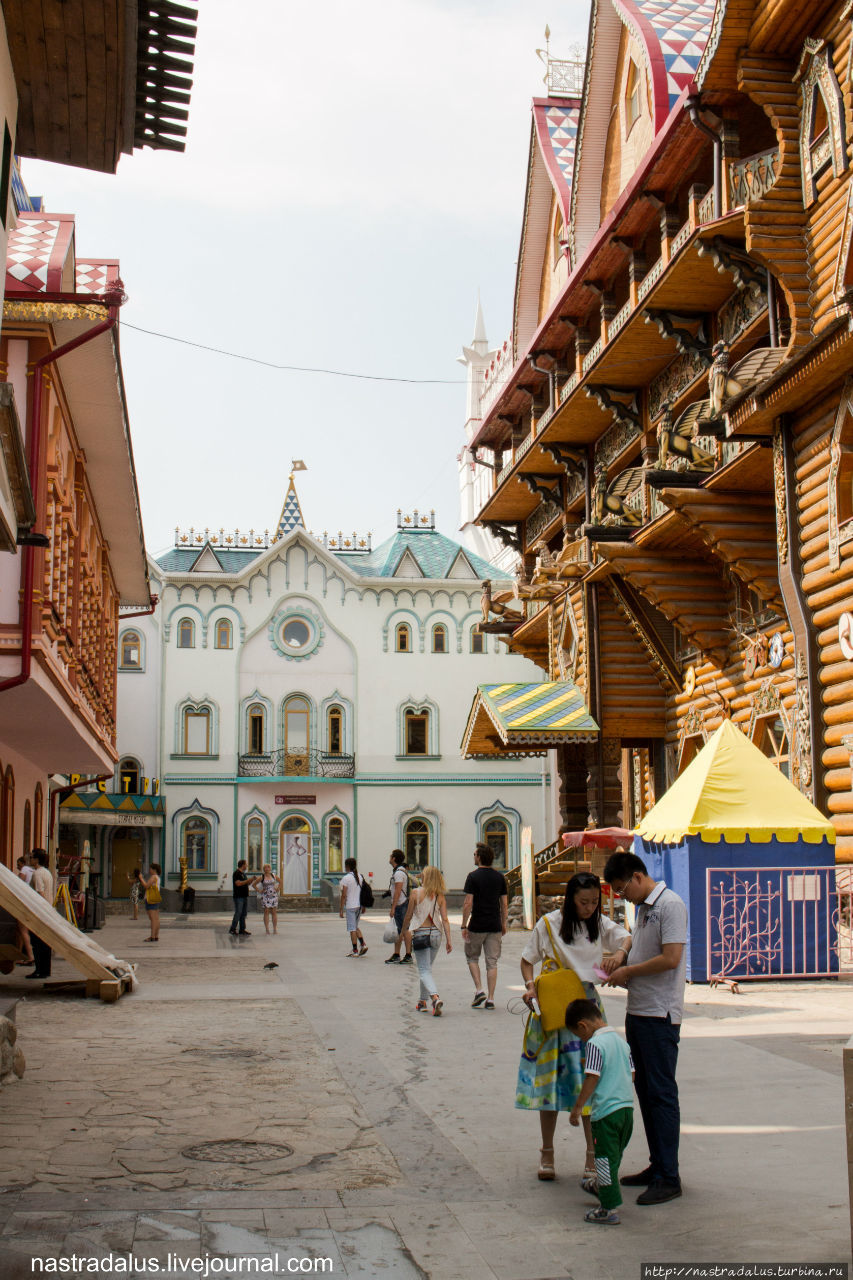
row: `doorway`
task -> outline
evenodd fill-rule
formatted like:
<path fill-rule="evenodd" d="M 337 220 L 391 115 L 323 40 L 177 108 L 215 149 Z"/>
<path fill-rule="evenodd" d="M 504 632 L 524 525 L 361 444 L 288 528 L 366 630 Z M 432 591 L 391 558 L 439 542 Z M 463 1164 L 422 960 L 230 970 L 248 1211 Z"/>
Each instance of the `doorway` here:
<path fill-rule="evenodd" d="M 283 822 L 280 832 L 280 866 L 282 870 L 283 895 L 305 895 L 311 895 L 311 865 L 312 835 L 310 825 L 306 819 L 298 815 L 292 815 Z"/>
<path fill-rule="evenodd" d="M 112 842 L 110 868 L 110 896 L 114 898 L 129 899 L 131 886 L 128 878 L 136 867 L 142 868 L 143 846 L 141 833 L 128 833 L 115 834 Z"/>

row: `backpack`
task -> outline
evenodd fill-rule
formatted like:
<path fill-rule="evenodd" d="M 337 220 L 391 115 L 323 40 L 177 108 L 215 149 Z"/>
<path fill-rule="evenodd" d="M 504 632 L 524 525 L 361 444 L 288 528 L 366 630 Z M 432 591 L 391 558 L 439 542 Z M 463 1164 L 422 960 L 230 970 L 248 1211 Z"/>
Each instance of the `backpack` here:
<path fill-rule="evenodd" d="M 374 895 L 371 887 L 366 878 L 362 877 L 360 887 L 360 906 L 364 909 L 372 907 L 374 903 Z"/>

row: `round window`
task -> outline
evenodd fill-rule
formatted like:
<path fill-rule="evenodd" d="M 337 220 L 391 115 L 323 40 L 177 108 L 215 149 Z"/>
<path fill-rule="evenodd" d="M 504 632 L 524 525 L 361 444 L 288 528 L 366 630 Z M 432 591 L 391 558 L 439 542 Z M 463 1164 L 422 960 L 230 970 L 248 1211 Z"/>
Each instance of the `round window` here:
<path fill-rule="evenodd" d="M 308 644 L 312 634 L 311 629 L 305 621 L 300 618 L 290 618 L 284 625 L 282 629 L 282 637 L 285 644 L 288 648 L 296 650 L 304 648 Z"/>

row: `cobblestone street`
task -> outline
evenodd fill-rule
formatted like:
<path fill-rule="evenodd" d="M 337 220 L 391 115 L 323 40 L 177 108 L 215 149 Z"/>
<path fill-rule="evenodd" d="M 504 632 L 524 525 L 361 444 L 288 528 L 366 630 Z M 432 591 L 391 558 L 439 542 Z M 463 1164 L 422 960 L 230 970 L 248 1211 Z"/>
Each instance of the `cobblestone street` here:
<path fill-rule="evenodd" d="M 639 1274 L 640 1261 L 841 1261 L 849 1256 L 843 1137 L 841 1046 L 849 1035 L 849 984 L 742 985 L 741 995 L 690 987 L 679 1072 L 682 1093 L 684 1198 L 659 1208 L 639 1209 L 627 1195 L 621 1230 L 598 1233 L 581 1221 L 590 1201 L 578 1188 L 583 1143 L 565 1122 L 557 1128 L 557 1182 L 537 1183 L 537 1119 L 512 1107 L 522 1020 L 506 1012 L 519 992 L 518 961 L 524 934 L 508 935 L 494 1014 L 470 1010 L 471 986 L 459 945 L 435 967 L 447 1014 L 440 1021 L 415 1014 L 416 975 L 385 966 L 379 915 L 364 926 L 371 951 L 358 962 L 347 960 L 345 931 L 336 916 L 284 916 L 279 938 L 265 938 L 256 916 L 251 939 L 232 940 L 224 917 L 166 918 L 157 955 L 142 943 L 145 922 L 113 917 L 97 939 L 119 956 L 139 961 L 140 990 L 112 1005 L 30 990 L 35 984 L 6 979 L 3 993 L 21 989 L 16 1022 L 28 1066 L 23 1080 L 0 1093 L 2 1280 L 32 1275 L 31 1260 L 122 1253 L 160 1261 L 163 1275 L 187 1274 L 180 1262 L 199 1257 L 329 1258 L 337 1275 L 522 1280 L 617 1280 Z M 641 1167 L 646 1157 L 639 1118 L 625 1167 Z M 610 1021 L 622 1023 L 623 996 L 607 996 Z M 61 962 L 54 977 L 72 976 Z"/>

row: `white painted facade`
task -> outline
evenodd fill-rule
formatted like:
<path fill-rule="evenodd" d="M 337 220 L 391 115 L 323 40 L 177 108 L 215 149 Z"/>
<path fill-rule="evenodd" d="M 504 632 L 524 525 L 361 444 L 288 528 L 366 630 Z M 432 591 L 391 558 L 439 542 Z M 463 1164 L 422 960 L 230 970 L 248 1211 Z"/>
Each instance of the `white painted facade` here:
<path fill-rule="evenodd" d="M 390 850 L 400 847 L 414 860 L 440 865 L 451 888 L 461 888 L 490 818 L 505 825 L 508 866 L 518 862 L 521 827 L 530 826 L 538 849 L 555 826 L 548 762 L 534 757 L 510 761 L 463 761 L 459 745 L 478 683 L 538 681 L 542 674 L 531 662 L 507 652 L 494 636 L 483 637 L 484 653 L 472 652 L 472 632 L 479 619 L 483 563 L 431 529 L 404 529 L 379 550 L 389 558 L 379 567 L 375 556 L 339 555 L 298 527 L 242 565 L 238 551 L 175 551 L 150 564 L 152 591 L 160 597 L 155 614 L 120 623 L 119 753 L 137 764 L 141 778 L 157 779 L 167 808 L 164 830 L 140 830 L 140 860 L 163 863 L 166 888 L 178 886 L 181 853 L 190 857 L 189 881 L 198 893 L 228 890 L 238 858 L 266 861 L 283 871 L 286 840 L 301 834 L 311 846 L 310 893 L 316 895 L 324 878 L 335 882 L 348 855 L 384 890 Z M 143 644 L 137 667 L 121 664 L 122 640 L 130 630 L 139 634 Z M 111 851 L 104 847 L 104 893 L 125 896 L 123 883 L 111 884 Z M 453 561 L 439 578 L 424 576 L 442 546 Z M 282 636 L 288 623 L 306 643 L 293 649 Z M 398 651 L 399 624 L 409 625 L 409 651 Z M 445 652 L 433 652 L 435 627 L 445 627 Z M 349 766 L 352 777 L 325 776 Z M 406 711 L 426 725 L 407 724 Z"/>

